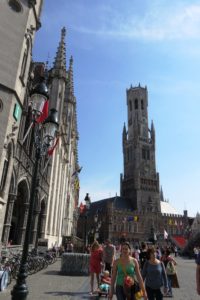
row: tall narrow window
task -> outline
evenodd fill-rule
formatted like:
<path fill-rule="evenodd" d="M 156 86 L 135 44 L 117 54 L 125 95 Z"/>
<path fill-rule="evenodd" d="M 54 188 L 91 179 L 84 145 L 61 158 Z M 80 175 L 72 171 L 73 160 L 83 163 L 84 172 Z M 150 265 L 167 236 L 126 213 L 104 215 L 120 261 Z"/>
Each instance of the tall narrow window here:
<path fill-rule="evenodd" d="M 23 58 L 22 62 L 21 73 L 20 75 L 23 80 L 25 72 L 26 68 L 26 65 L 28 53 L 27 52 L 27 47 L 24 52 Z"/>
<path fill-rule="evenodd" d="M 129 104 L 129 108 L 131 112 L 132 110 L 132 103 L 130 99 Z"/>
<path fill-rule="evenodd" d="M 144 110 L 144 102 L 142 98 L 141 103 L 141 109 Z"/>
<path fill-rule="evenodd" d="M 142 159 L 146 159 L 146 153 L 145 149 L 142 149 Z"/>
<path fill-rule="evenodd" d="M 150 160 L 150 152 L 148 148 L 147 151 L 147 160 Z"/>
<path fill-rule="evenodd" d="M 136 97 L 135 102 L 135 109 L 138 109 L 138 99 Z"/>
<path fill-rule="evenodd" d="M 2 175 L 0 185 L 0 192 L 3 192 L 6 182 L 7 175 L 8 171 L 9 163 L 11 155 L 12 147 L 11 143 L 9 143 L 8 146 L 7 152 L 4 162 Z"/>
<path fill-rule="evenodd" d="M 5 184 L 7 175 L 8 167 L 8 160 L 9 159 L 5 158 L 4 163 L 3 170 L 2 174 L 0 187 L 0 191 L 3 191 Z"/>
<path fill-rule="evenodd" d="M 26 40 L 26 45 L 23 56 L 21 68 L 20 78 L 23 82 L 24 80 L 24 79 L 27 67 L 28 58 L 30 51 L 30 38 L 29 36 Z"/>

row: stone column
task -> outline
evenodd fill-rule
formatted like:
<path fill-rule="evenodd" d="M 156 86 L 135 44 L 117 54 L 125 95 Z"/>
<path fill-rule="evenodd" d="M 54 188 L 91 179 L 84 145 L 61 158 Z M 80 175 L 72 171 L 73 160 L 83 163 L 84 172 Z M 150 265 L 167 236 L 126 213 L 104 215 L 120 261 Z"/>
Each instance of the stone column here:
<path fill-rule="evenodd" d="M 37 237 L 38 225 L 38 220 L 40 211 L 39 210 L 35 210 L 32 222 L 32 230 L 30 243 L 34 245 L 35 245 Z"/>
<path fill-rule="evenodd" d="M 19 233 L 18 238 L 18 243 L 22 245 L 23 243 L 24 245 L 24 241 L 26 228 L 28 215 L 29 204 L 28 202 L 23 204 L 24 212 L 24 216 L 23 223 L 21 224 Z"/>
<path fill-rule="evenodd" d="M 17 195 L 12 193 L 9 193 L 8 202 L 6 212 L 4 226 L 3 231 L 2 242 L 5 244 L 9 243 L 8 242 L 10 231 L 12 218 L 14 203 L 16 201 Z"/>
<path fill-rule="evenodd" d="M 41 232 L 39 233 L 42 239 L 43 238 L 44 240 L 45 236 L 45 232 L 46 218 L 47 215 L 46 212 L 42 214 L 41 215 Z"/>

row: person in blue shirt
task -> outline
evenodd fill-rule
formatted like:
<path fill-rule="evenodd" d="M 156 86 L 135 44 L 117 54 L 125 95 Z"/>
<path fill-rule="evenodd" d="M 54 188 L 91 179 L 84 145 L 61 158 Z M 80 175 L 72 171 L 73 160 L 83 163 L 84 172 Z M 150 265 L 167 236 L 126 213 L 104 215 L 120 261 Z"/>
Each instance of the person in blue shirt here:
<path fill-rule="evenodd" d="M 148 300 L 161 300 L 163 299 L 163 295 L 161 291 L 161 288 L 164 284 L 164 294 L 166 294 L 168 289 L 168 284 L 167 277 L 164 265 L 158 258 L 157 260 L 157 254 L 156 249 L 154 247 L 147 249 L 147 256 L 148 260 L 145 263 L 142 272 L 142 276 L 145 281 L 146 289 L 148 297 Z"/>

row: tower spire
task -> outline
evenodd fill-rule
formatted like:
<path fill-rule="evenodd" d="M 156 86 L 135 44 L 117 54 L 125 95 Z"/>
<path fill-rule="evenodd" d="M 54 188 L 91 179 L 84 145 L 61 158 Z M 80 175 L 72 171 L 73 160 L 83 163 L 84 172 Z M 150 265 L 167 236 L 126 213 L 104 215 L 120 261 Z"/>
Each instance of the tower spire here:
<path fill-rule="evenodd" d="M 71 56 L 70 58 L 69 71 L 68 70 L 69 76 L 69 91 L 70 95 L 72 95 L 73 97 L 74 93 L 74 89 L 73 74 L 73 57 Z"/>
<path fill-rule="evenodd" d="M 124 121 L 123 134 L 123 141 L 126 141 L 127 139 L 127 134 L 126 125 Z"/>
<path fill-rule="evenodd" d="M 155 143 L 155 130 L 153 120 L 151 122 L 151 138 L 154 145 Z"/>
<path fill-rule="evenodd" d="M 61 31 L 61 39 L 57 50 L 55 59 L 54 64 L 54 68 L 57 69 L 62 69 L 66 70 L 66 51 L 65 40 L 66 30 L 64 26 Z"/>
<path fill-rule="evenodd" d="M 164 202 L 164 198 L 162 186 L 161 185 L 160 194 L 160 200 Z"/>

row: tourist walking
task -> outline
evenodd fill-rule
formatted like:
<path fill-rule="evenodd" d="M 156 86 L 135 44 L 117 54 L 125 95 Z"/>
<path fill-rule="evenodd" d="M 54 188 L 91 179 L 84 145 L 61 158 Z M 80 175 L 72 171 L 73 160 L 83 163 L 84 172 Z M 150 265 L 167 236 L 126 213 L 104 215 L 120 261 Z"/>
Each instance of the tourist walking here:
<path fill-rule="evenodd" d="M 174 254 L 176 258 L 178 255 L 178 249 L 175 245 L 174 248 Z"/>
<path fill-rule="evenodd" d="M 66 252 L 71 253 L 73 252 L 74 247 L 72 242 L 70 241 L 68 241 L 66 245 Z"/>
<path fill-rule="evenodd" d="M 197 266 L 196 269 L 196 282 L 197 294 L 200 295 L 200 253 L 199 251 L 196 261 Z"/>
<path fill-rule="evenodd" d="M 157 260 L 157 254 L 156 249 L 153 247 L 147 250 L 147 256 L 148 260 L 145 263 L 143 267 L 142 274 L 143 279 L 145 280 L 145 284 L 148 297 L 148 300 L 152 300 L 156 299 L 157 300 L 161 300 L 163 299 L 163 295 L 161 291 L 161 287 L 162 287 L 164 283 L 164 294 L 166 294 L 168 289 L 168 284 L 167 277 L 164 265 L 158 258 Z"/>
<path fill-rule="evenodd" d="M 135 300 L 135 289 L 136 281 L 138 282 L 139 286 L 143 293 L 143 300 L 147 300 L 147 296 L 142 277 L 140 272 L 138 263 L 136 259 L 132 257 L 131 256 L 131 248 L 128 242 L 124 242 L 121 247 L 121 256 L 120 258 L 115 260 L 113 265 L 111 281 L 111 285 L 109 295 L 109 299 L 112 299 L 114 291 L 115 281 L 116 283 L 116 294 L 117 300 L 124 300 L 128 299 Z M 130 294 L 127 294 L 124 285 L 128 278 L 130 283 L 132 278 L 132 284 L 130 290 Z"/>
<path fill-rule="evenodd" d="M 139 256 L 141 251 L 140 250 L 138 246 L 135 246 L 135 248 L 132 254 L 132 258 L 133 256 L 136 260 L 137 258 L 138 263 L 139 261 Z"/>
<path fill-rule="evenodd" d="M 109 271 L 109 274 L 111 274 L 112 267 L 114 262 L 116 250 L 114 245 L 113 245 L 109 239 L 108 238 L 105 242 L 105 246 L 103 248 L 103 261 L 105 265 L 105 270 Z"/>
<path fill-rule="evenodd" d="M 165 267 L 168 281 L 168 291 L 167 296 L 169 297 L 173 297 L 172 287 L 178 288 L 179 286 L 178 280 L 175 267 L 177 264 L 173 257 L 170 255 L 171 253 L 170 249 L 167 249 L 164 254 L 162 258 L 162 262 L 163 262 Z"/>
<path fill-rule="evenodd" d="M 142 272 L 142 270 L 144 265 L 147 259 L 147 247 L 146 243 L 143 242 L 141 246 L 141 251 L 139 255 L 140 267 Z"/>
<path fill-rule="evenodd" d="M 90 283 L 91 289 L 90 294 L 92 295 L 94 292 L 94 276 L 96 273 L 97 287 L 98 289 L 99 287 L 100 280 L 99 276 L 101 272 L 101 266 L 103 254 L 103 250 L 98 241 L 94 241 L 92 245 L 91 246 L 90 255 L 91 253 L 89 265 L 90 275 Z"/>
<path fill-rule="evenodd" d="M 199 252 L 199 247 L 194 247 L 193 251 L 195 256 L 195 261 L 197 259 Z"/>

